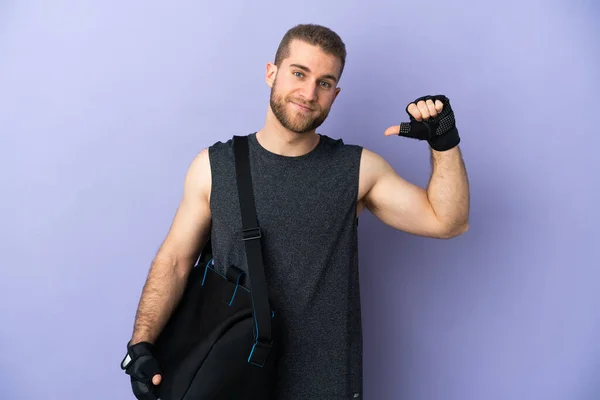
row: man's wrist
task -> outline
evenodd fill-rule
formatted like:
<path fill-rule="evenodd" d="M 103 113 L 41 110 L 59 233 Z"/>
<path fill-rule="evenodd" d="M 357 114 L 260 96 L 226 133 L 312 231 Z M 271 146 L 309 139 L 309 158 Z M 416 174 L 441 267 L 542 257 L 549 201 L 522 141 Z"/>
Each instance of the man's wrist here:
<path fill-rule="evenodd" d="M 134 333 L 128 344 L 128 346 L 132 346 L 139 343 L 144 342 L 151 344 L 154 344 L 154 339 L 149 334 L 145 333 Z"/>
<path fill-rule="evenodd" d="M 458 146 L 461 140 L 456 126 L 449 131 L 443 134 L 435 136 L 428 140 L 428 142 L 431 148 L 436 151 L 441 152 L 447 151 Z"/>

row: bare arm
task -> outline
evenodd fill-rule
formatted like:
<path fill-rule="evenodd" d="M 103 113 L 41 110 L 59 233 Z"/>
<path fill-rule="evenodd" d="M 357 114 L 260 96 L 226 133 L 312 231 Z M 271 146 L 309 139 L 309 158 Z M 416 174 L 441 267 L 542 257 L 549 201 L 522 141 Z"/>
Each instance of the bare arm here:
<path fill-rule="evenodd" d="M 431 162 L 433 171 L 427 189 L 427 196 L 437 218 L 445 228 L 449 236 L 454 236 L 464 233 L 468 228 L 468 224 L 470 208 L 470 197 L 468 179 L 464 161 L 458 146 L 447 151 L 441 152 L 431 150 Z"/>
<path fill-rule="evenodd" d="M 444 152 L 432 151 L 432 172 L 428 187 L 424 189 L 401 178 L 383 158 L 375 153 L 365 149 L 361 162 L 361 180 L 365 193 L 363 200 L 365 206 L 383 222 L 397 229 L 421 236 L 437 238 L 451 238 L 466 232 L 468 228 L 469 204 L 469 189 L 466 171 L 459 148 L 455 148 Z"/>
<path fill-rule="evenodd" d="M 190 166 L 185 178 L 183 196 L 169 231 L 156 256 L 152 263 L 141 297 L 137 310 L 131 344 L 143 341 L 154 342 L 164 327 L 175 307 L 179 302 L 186 286 L 188 275 L 196 260 L 202 247 L 206 243 L 211 225 L 211 216 L 209 202 L 211 178 L 208 154 L 208 149 L 205 149 L 195 157 Z"/>

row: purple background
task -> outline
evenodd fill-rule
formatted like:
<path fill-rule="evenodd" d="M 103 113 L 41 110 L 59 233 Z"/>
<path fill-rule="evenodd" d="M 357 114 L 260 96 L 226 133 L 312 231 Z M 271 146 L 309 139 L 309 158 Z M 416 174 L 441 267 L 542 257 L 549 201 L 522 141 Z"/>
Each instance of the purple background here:
<path fill-rule="evenodd" d="M 148 266 L 168 229 L 181 196 L 184 175 L 192 157 L 206 145 L 261 128 L 270 92 L 264 81 L 265 64 L 271 60 L 284 30 L 304 21 L 332 26 L 345 40 L 349 54 L 341 94 L 321 132 L 365 146 L 383 155 L 405 178 L 425 186 L 430 172 L 427 146 L 417 141 L 383 136 L 384 129 L 405 119 L 404 106 L 415 98 L 428 93 L 447 93 L 456 112 L 472 190 L 471 231 L 455 240 L 439 241 L 415 237 L 390 229 L 366 213 L 360 224 L 360 247 L 365 337 L 365 399 L 429 400 L 597 400 L 600 396 L 600 302 L 598 136 L 600 49 L 599 6 L 591 1 L 499 1 L 492 4 L 474 1 L 374 2 L 247 2 L 149 1 L 43 2 L 3 0 L 0 4 L 0 258 L 0 399 L 133 399 L 127 379 L 119 368 Z"/>

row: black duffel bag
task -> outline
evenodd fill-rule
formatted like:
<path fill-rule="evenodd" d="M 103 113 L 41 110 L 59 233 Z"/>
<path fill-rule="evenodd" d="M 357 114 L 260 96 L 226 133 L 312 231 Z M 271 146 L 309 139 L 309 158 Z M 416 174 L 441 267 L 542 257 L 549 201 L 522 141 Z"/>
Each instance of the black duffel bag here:
<path fill-rule="evenodd" d="M 162 378 L 161 383 L 153 388 L 159 400 L 266 400 L 271 399 L 276 378 L 276 365 L 278 356 L 276 320 L 269 303 L 262 256 L 261 235 L 256 214 L 250 168 L 247 137 L 234 136 L 235 162 L 242 221 L 240 240 L 244 240 L 251 290 L 243 285 L 247 275 L 235 266 L 229 266 L 225 276 L 213 269 L 212 248 L 210 238 L 204 247 L 197 263 L 190 272 L 186 288 L 180 301 L 154 344 L 152 352 L 159 364 Z M 122 368 L 127 366 L 124 361 Z"/>

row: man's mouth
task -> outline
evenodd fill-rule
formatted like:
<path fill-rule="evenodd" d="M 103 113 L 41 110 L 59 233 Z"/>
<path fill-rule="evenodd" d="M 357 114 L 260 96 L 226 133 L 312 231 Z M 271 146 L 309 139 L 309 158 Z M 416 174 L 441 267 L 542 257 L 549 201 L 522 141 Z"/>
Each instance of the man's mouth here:
<path fill-rule="evenodd" d="M 290 101 L 291 103 L 300 108 L 307 111 L 314 111 L 313 109 L 298 103 L 294 102 L 295 101 Z"/>

